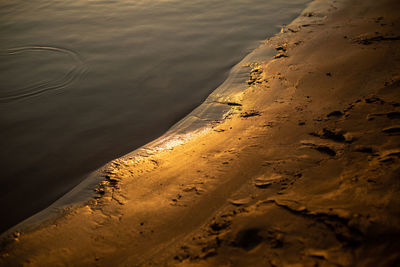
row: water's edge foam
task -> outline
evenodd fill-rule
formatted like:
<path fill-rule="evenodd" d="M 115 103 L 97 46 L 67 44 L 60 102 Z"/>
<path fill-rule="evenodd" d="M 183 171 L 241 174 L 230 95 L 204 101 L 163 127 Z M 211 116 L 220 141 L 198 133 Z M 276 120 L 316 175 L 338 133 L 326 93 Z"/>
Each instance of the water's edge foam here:
<path fill-rule="evenodd" d="M 249 77 L 250 68 L 249 63 L 264 62 L 272 60 L 275 53 L 274 49 L 264 42 L 231 69 L 227 79 L 216 89 L 211 93 L 203 103 L 170 128 L 167 132 L 160 137 L 149 143 L 117 159 L 134 158 L 143 158 L 169 147 L 182 143 L 208 128 L 216 121 L 223 121 L 232 109 L 232 104 L 237 102 L 237 95 L 244 91 L 248 86 L 246 82 Z M 10 234 L 21 231 L 28 231 L 33 230 L 40 226 L 57 218 L 74 208 L 82 205 L 95 196 L 95 188 L 105 179 L 103 170 L 107 168 L 114 160 L 103 166 L 90 174 L 79 184 L 48 207 L 28 218 L 4 232 L 0 235 L 0 239 L 8 238 Z M 330 7 L 330 0 L 315 0 L 309 3 L 296 19 L 291 22 L 287 27 L 296 27 L 308 21 L 308 16 L 304 15 L 312 12 L 322 16 L 327 13 Z"/>

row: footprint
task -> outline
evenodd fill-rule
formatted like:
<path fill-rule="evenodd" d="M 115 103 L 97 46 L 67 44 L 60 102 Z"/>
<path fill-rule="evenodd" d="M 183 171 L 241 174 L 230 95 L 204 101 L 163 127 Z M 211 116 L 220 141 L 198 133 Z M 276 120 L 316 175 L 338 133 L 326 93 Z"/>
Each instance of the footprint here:
<path fill-rule="evenodd" d="M 343 116 L 344 115 L 341 111 L 335 110 L 337 111 L 333 111 L 327 115 L 328 118 L 333 117 L 334 117 L 338 118 Z"/>
<path fill-rule="evenodd" d="M 355 42 L 359 44 L 366 45 L 370 45 L 377 42 L 388 41 L 398 41 L 400 40 L 400 36 L 387 36 L 377 35 L 379 36 L 370 37 L 362 36 L 356 39 Z"/>
<path fill-rule="evenodd" d="M 358 146 L 356 147 L 355 147 L 353 151 L 363 153 L 371 154 L 375 152 L 373 148 L 372 147 L 364 146 Z"/>
<path fill-rule="evenodd" d="M 256 181 L 254 184 L 256 187 L 264 189 L 265 188 L 269 187 L 271 184 L 272 186 L 272 182 L 268 181 L 264 181 L 266 180 L 262 181 Z"/>
<path fill-rule="evenodd" d="M 336 156 L 336 151 L 327 145 L 320 144 L 316 144 L 312 141 L 302 141 L 301 143 L 302 145 L 307 147 L 318 151 L 321 153 L 326 154 L 333 157 L 334 156 Z"/>
<path fill-rule="evenodd" d="M 323 130 L 317 133 L 313 132 L 309 133 L 309 135 L 323 139 L 326 139 L 334 141 L 340 143 L 352 143 L 357 138 L 350 133 L 348 133 L 342 130 L 332 129 L 332 130 L 325 128 L 323 128 Z"/>
<path fill-rule="evenodd" d="M 263 237 L 259 235 L 260 229 L 256 228 L 251 228 L 240 231 L 236 236 L 236 238 L 233 244 L 235 246 L 241 248 L 247 251 L 251 250 L 257 246 L 263 241 Z"/>
<path fill-rule="evenodd" d="M 386 102 L 382 100 L 378 97 L 369 97 L 371 98 L 366 98 L 365 101 L 365 103 L 370 104 L 376 103 L 380 104 L 384 104 Z"/>
<path fill-rule="evenodd" d="M 322 153 L 328 154 L 330 156 L 335 156 L 336 154 L 336 152 L 334 150 L 327 146 L 317 146 L 313 148 Z"/>
<path fill-rule="evenodd" d="M 390 150 L 386 150 L 379 153 L 378 161 L 381 162 L 389 162 L 393 161 L 395 157 L 400 157 L 400 149 L 388 149 Z"/>
<path fill-rule="evenodd" d="M 251 199 L 250 197 L 245 197 L 247 198 L 238 199 L 232 200 L 234 199 L 229 199 L 228 202 L 235 206 L 239 206 L 246 205 L 250 203 Z"/>
<path fill-rule="evenodd" d="M 273 183 L 279 182 L 285 179 L 284 178 L 282 175 L 276 174 L 272 174 L 268 176 L 261 176 L 256 178 L 255 181 L 255 186 L 260 188 L 267 187 Z"/>
<path fill-rule="evenodd" d="M 382 132 L 389 134 L 399 134 L 400 132 L 400 126 L 398 125 L 394 125 L 396 126 L 392 126 L 382 129 Z"/>
<path fill-rule="evenodd" d="M 390 112 L 386 113 L 378 113 L 368 114 L 367 116 L 367 120 L 372 120 L 376 118 L 377 117 L 387 117 L 389 119 L 400 119 L 400 112 Z"/>
<path fill-rule="evenodd" d="M 324 128 L 321 137 L 323 138 L 332 140 L 338 142 L 345 142 L 347 141 L 344 135 L 345 132 L 341 131 L 337 131 L 333 130 L 334 131 Z"/>
<path fill-rule="evenodd" d="M 241 113 L 240 117 L 246 118 L 256 116 L 261 116 L 260 112 L 256 111 L 251 111 L 249 112 L 245 112 Z"/>
<path fill-rule="evenodd" d="M 215 221 L 210 224 L 210 227 L 213 232 L 219 232 L 223 230 L 228 228 L 230 226 L 231 222 L 226 220 L 221 221 L 223 222 L 219 222 Z"/>
<path fill-rule="evenodd" d="M 386 113 L 387 118 L 392 119 L 400 119 L 400 112 L 388 112 L 390 113 Z"/>

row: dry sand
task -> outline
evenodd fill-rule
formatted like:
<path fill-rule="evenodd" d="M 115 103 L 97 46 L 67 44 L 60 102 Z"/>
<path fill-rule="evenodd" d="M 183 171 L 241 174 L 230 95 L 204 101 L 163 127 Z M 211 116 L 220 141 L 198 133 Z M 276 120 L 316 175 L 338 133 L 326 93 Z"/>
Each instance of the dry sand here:
<path fill-rule="evenodd" d="M 128 266 L 317 266 L 395 266 L 400 264 L 400 193 L 400 138 L 400 2 L 396 0 L 354 0 L 350 1 L 320 1 L 329 7 L 321 14 L 316 5 L 313 12 L 306 12 L 297 22 L 284 28 L 281 33 L 266 42 L 277 49 L 277 58 L 271 61 L 254 63 L 248 89 L 241 94 L 228 119 L 214 124 L 212 128 L 169 150 L 160 151 L 140 161 L 127 157 L 116 160 L 106 169 L 106 180 L 97 190 L 99 195 L 85 204 L 65 211 L 64 215 L 34 230 L 14 234 L 4 243 L 0 260 L 0 266 L 26 265 L 43 266 L 71 265 Z"/>

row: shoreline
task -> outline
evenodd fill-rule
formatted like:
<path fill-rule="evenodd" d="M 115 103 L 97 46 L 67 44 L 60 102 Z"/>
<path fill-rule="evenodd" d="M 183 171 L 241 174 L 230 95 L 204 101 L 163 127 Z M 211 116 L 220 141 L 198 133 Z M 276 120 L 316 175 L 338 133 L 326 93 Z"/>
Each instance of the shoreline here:
<path fill-rule="evenodd" d="M 262 41 L 260 45 L 247 55 L 230 70 L 228 76 L 223 83 L 219 86 L 196 108 L 168 129 L 164 134 L 152 141 L 132 151 L 105 164 L 96 170 L 89 173 L 85 179 L 64 195 L 46 208 L 31 216 L 0 234 L 0 240 L 6 239 L 15 232 L 26 231 L 31 231 L 44 224 L 48 221 L 51 221 L 62 215 L 68 210 L 84 205 L 87 201 L 96 196 L 96 189 L 102 182 L 106 180 L 104 170 L 112 166 L 114 161 L 122 160 L 127 158 L 132 159 L 139 160 L 144 157 L 147 157 L 162 150 L 168 150 L 189 140 L 195 136 L 213 128 L 216 123 L 220 123 L 227 118 L 235 105 L 239 94 L 248 88 L 247 82 L 251 68 L 251 63 L 268 60 L 272 60 L 275 53 L 274 49 Z M 308 4 L 302 13 L 310 8 L 310 4 Z"/>
<path fill-rule="evenodd" d="M 120 157 L 152 141 L 162 135 L 174 124 L 202 103 L 212 91 L 224 81 L 232 67 L 258 46 L 261 41 L 280 31 L 280 25 L 293 21 L 310 0 L 291 0 L 283 2 L 258 0 L 250 5 L 240 0 L 234 0 L 227 9 L 223 2 L 210 0 L 207 4 L 198 0 L 186 1 L 156 1 L 151 3 L 132 1 L 123 4 L 113 3 L 91 7 L 90 3 L 59 2 L 37 12 L 31 12 L 28 7 L 37 8 L 37 4 L 19 0 L 14 8 L 6 4 L 0 5 L 9 16 L 2 18 L 5 24 L 4 37 L 8 36 L 3 44 L 2 78 L 4 90 L 31 90 L 40 79 L 61 78 L 75 62 L 85 70 L 74 82 L 57 91 L 0 104 L 1 122 L 4 128 L 0 135 L 3 141 L 1 157 L 3 170 L 1 191 L 2 213 L 9 214 L 0 222 L 0 233 L 46 208 L 72 189 L 90 174 L 110 161 Z M 72 33 L 73 42 L 66 42 L 65 36 L 58 31 L 60 27 Z M 117 29 L 124 29 L 111 39 L 106 35 Z M 25 47 L 17 53 L 7 54 L 8 49 Z M 105 24 L 94 33 L 89 30 L 97 24 Z M 113 12 L 105 18 L 100 14 L 109 9 Z M 34 25 L 33 32 L 26 27 L 26 23 Z M 77 56 L 82 60 L 82 64 L 74 61 Z M 26 130 L 20 131 L 20 125 L 25 125 Z M 14 26 L 21 30 L 13 33 Z M 155 16 L 152 20 L 144 14 Z M 110 19 L 115 23 L 104 23 Z M 31 69 L 37 63 L 41 66 Z M 168 16 L 172 12 L 178 16 Z"/>
<path fill-rule="evenodd" d="M 208 131 L 228 117 L 234 106 L 239 104 L 235 102 L 238 95 L 248 87 L 247 82 L 251 67 L 249 65 L 257 60 L 272 58 L 274 54 L 274 49 L 265 45 L 260 45 L 233 67 L 230 71 L 227 79 L 210 94 L 205 101 L 176 123 L 169 128 L 163 135 L 148 143 L 132 151 L 105 164 L 98 169 L 90 173 L 84 180 L 63 196 L 57 200 L 48 207 L 33 215 L 7 230 L 0 235 L 0 239 L 5 239 L 10 235 L 17 231 L 31 231 L 62 215 L 68 210 L 84 205 L 88 201 L 97 195 L 96 189 L 102 182 L 106 181 L 106 175 L 105 170 L 118 161 L 127 159 L 132 160 L 139 161 L 158 152 L 166 150 L 172 150 L 174 147 L 182 144 L 196 136 Z"/>
<path fill-rule="evenodd" d="M 4 263 L 52 264 L 143 265 L 213 266 L 226 264 L 283 266 L 294 263 L 350 266 L 379 263 L 387 266 L 399 260 L 396 239 L 400 234 L 399 187 L 399 151 L 398 124 L 400 100 L 396 90 L 400 87 L 400 35 L 396 26 L 400 21 L 393 5 L 399 4 L 391 0 L 380 3 L 369 1 L 317 1 L 311 3 L 297 19 L 265 43 L 265 47 L 274 47 L 278 53 L 272 61 L 257 62 L 250 72 L 250 87 L 243 91 L 234 91 L 234 97 L 221 98 L 216 91 L 210 95 L 211 103 L 229 103 L 230 115 L 207 130 L 182 141 L 172 139 L 172 145 L 159 149 L 166 140 L 161 138 L 140 149 L 146 152 L 138 161 L 135 155 L 136 151 L 113 161 L 100 170 L 107 176 L 97 189 L 97 197 L 66 211 L 64 215 L 33 230 L 13 234 L 0 259 Z M 175 136 L 183 129 L 193 130 L 190 114 L 168 132 Z M 201 105 L 196 112 L 202 113 Z"/>

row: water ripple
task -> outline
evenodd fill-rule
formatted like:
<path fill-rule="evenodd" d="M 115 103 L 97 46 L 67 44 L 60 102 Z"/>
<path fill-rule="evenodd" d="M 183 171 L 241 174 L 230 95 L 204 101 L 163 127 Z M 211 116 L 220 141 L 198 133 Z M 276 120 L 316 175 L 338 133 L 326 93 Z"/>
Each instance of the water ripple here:
<path fill-rule="evenodd" d="M 25 87 L 15 89 L 12 93 L 8 93 L 0 92 L 0 102 L 10 102 L 40 95 L 46 92 L 63 89 L 76 80 L 83 74 L 86 68 L 84 62 L 78 53 L 74 52 L 74 51 L 63 48 L 48 46 L 26 46 L 22 47 L 19 47 L 7 49 L 7 51 L 0 54 L 11 56 L 29 52 L 41 53 L 46 52 L 60 53 L 66 55 L 73 60 L 74 64 L 72 68 L 71 68 L 60 78 L 49 81 L 44 81 L 29 85 Z"/>

